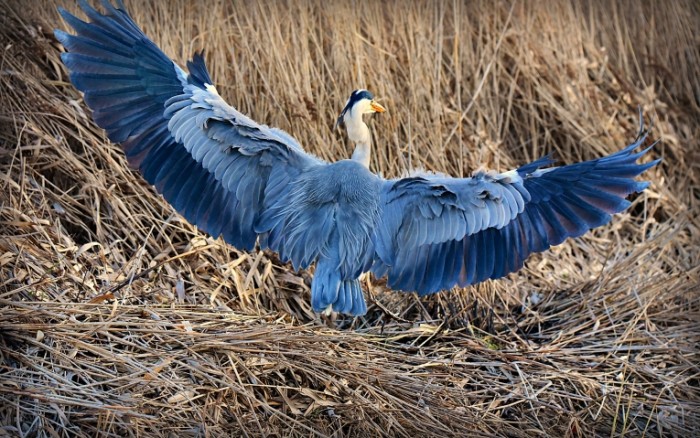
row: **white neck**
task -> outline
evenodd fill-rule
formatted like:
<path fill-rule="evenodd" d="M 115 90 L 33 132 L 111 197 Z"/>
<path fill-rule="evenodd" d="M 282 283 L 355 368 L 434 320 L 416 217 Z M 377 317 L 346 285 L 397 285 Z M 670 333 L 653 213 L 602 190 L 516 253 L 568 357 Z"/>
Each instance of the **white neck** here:
<path fill-rule="evenodd" d="M 367 168 L 369 168 L 370 162 L 370 152 L 371 150 L 369 142 L 365 144 L 361 143 L 357 143 L 351 158 L 352 160 L 357 161 L 364 165 Z"/>
<path fill-rule="evenodd" d="M 348 137 L 355 143 L 355 149 L 352 155 L 351 159 L 362 163 L 365 167 L 369 168 L 371 151 L 371 137 L 369 129 L 362 119 L 362 112 L 355 110 L 346 112 L 344 117 L 344 121 L 346 128 Z"/>

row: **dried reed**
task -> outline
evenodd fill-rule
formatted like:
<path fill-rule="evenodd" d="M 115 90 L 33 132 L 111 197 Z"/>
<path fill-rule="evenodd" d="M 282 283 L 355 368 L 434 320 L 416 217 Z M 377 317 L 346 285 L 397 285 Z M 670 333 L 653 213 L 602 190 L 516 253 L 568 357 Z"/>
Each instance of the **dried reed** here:
<path fill-rule="evenodd" d="M 563 161 L 581 160 L 618 150 L 635 136 L 638 106 L 655 121 L 652 136 L 661 140 L 652 155 L 665 161 L 644 175 L 653 185 L 609 225 L 530 259 L 523 270 L 505 279 L 423 298 L 387 291 L 382 280 L 367 278 L 369 313 L 363 318 L 320 320 L 309 308 L 309 273 L 293 271 L 268 252 L 244 253 L 202 234 L 181 218 L 127 165 L 120 151 L 91 120 L 79 93 L 69 84 L 51 29 L 64 27 L 51 2 L 0 2 L 0 427 L 0 436 L 379 436 L 689 436 L 700 429 L 700 219 L 700 42 L 700 4 L 691 1 L 657 2 L 476 2 L 181 2 L 127 3 L 134 18 L 163 50 L 181 63 L 196 50 L 203 49 L 218 87 L 227 100 L 257 120 L 289 131 L 310 151 L 328 160 L 348 157 L 349 147 L 332 124 L 352 88 L 369 87 L 390 111 L 372 120 L 375 139 L 373 169 L 390 177 L 416 166 L 466 176 L 479 166 L 503 170 L 553 151 Z"/>

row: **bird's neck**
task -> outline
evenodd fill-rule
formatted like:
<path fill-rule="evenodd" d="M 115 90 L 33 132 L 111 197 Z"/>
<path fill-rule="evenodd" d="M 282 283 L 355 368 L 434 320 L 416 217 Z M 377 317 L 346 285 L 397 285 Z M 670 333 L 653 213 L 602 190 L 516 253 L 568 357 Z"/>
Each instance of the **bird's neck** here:
<path fill-rule="evenodd" d="M 351 158 L 353 160 L 361 163 L 369 169 L 371 152 L 371 137 L 369 129 L 362 119 L 362 114 L 347 114 L 344 119 L 348 136 L 355 144 L 355 148 Z"/>
<path fill-rule="evenodd" d="M 370 156 L 371 148 L 369 143 L 357 143 L 351 158 L 352 160 L 357 161 L 364 165 L 365 167 L 369 168 L 370 162 Z"/>

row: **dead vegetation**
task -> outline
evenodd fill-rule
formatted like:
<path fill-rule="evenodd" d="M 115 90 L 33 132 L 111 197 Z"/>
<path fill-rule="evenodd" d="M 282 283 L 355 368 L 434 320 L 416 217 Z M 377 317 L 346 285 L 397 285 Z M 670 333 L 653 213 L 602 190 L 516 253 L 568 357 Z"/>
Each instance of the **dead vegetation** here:
<path fill-rule="evenodd" d="M 553 151 L 563 161 L 580 160 L 615 151 L 631 141 L 637 129 L 637 107 L 655 121 L 652 136 L 661 140 L 651 155 L 665 161 L 645 174 L 652 186 L 608 226 L 531 258 L 523 270 L 505 279 L 422 299 L 385 290 L 382 280 L 367 279 L 369 311 L 364 318 L 321 321 L 309 308 L 308 272 L 295 273 L 269 253 L 244 253 L 202 234 L 178 216 L 126 163 L 121 153 L 92 122 L 79 94 L 68 82 L 51 29 L 64 27 L 50 2 L 0 3 L 1 66 L 0 72 L 0 436 L 315 436 L 594 436 L 692 436 L 700 427 L 700 311 L 700 164 L 700 5 L 694 1 L 594 3 L 560 2 L 406 2 L 129 2 L 133 17 L 165 52 L 181 63 L 196 50 L 203 49 L 219 89 L 228 101 L 258 120 L 288 130 L 309 150 L 328 160 L 346 157 L 350 150 L 332 124 L 351 89 L 369 87 L 391 111 L 374 119 L 374 169 L 390 177 L 413 166 L 465 176 L 479 166 L 503 170 Z"/>

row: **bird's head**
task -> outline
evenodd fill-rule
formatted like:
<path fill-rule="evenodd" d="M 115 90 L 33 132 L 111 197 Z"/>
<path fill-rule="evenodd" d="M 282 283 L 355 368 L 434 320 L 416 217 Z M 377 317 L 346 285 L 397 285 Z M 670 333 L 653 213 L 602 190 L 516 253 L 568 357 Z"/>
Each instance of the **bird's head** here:
<path fill-rule="evenodd" d="M 337 120 L 336 127 L 341 123 L 347 124 L 354 122 L 362 122 L 362 115 L 378 112 L 379 113 L 387 111 L 382 105 L 374 101 L 374 96 L 368 91 L 363 89 L 359 89 L 352 92 L 345 106 Z"/>

